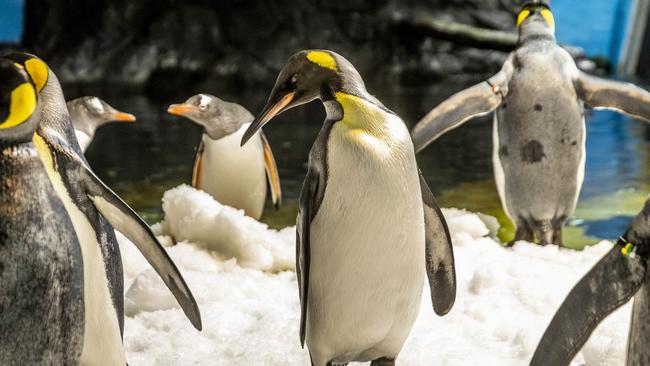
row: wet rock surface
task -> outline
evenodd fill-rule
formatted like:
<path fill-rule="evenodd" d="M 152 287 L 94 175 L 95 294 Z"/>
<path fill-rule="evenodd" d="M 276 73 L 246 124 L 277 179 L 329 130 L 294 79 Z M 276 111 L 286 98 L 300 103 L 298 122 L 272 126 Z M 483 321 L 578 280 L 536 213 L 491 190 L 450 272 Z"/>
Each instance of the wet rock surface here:
<path fill-rule="evenodd" d="M 279 0 L 267 1 L 239 0 L 204 1 L 146 0 L 89 1 L 79 0 L 26 0 L 23 46 L 47 60 L 65 83 L 100 83 L 142 85 L 150 94 L 164 94 L 171 89 L 199 85 L 206 80 L 247 85 L 272 82 L 289 55 L 303 48 L 328 48 L 344 54 L 365 74 L 371 74 L 406 84 L 423 84 L 450 78 L 480 78 L 498 70 L 505 57 L 506 52 L 462 46 L 451 41 L 432 38 L 395 22 L 415 14 L 427 14 L 439 19 L 499 30 L 514 31 L 514 16 L 519 6 L 519 0 L 329 0 L 284 2 Z"/>

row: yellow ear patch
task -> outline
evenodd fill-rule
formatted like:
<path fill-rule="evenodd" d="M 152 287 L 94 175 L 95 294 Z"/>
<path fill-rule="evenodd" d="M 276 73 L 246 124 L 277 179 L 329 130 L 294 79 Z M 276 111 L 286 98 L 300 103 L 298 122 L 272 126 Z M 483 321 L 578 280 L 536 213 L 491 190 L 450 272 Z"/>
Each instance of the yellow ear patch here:
<path fill-rule="evenodd" d="M 517 18 L 517 22 L 516 26 L 519 27 L 520 27 L 523 22 L 530 16 L 531 12 L 530 10 L 526 9 L 524 9 L 519 13 Z"/>
<path fill-rule="evenodd" d="M 49 72 L 48 71 L 48 66 L 42 61 L 36 58 L 33 58 L 26 61 L 25 64 L 26 69 L 35 85 L 38 93 L 42 90 L 46 83 L 48 79 Z"/>
<path fill-rule="evenodd" d="M 551 29 L 555 30 L 555 22 L 553 14 L 549 9 L 544 9 L 540 11 L 543 18 L 544 18 L 550 27 Z"/>
<path fill-rule="evenodd" d="M 337 72 L 337 64 L 333 56 L 326 52 L 322 51 L 312 51 L 307 54 L 307 58 L 312 62 L 317 64 L 322 67 L 330 69 Z"/>
<path fill-rule="evenodd" d="M 23 83 L 11 92 L 10 109 L 8 118 L 0 124 L 0 129 L 5 129 L 14 127 L 28 120 L 36 108 L 37 101 L 36 94 L 32 85 L 28 83 Z"/>

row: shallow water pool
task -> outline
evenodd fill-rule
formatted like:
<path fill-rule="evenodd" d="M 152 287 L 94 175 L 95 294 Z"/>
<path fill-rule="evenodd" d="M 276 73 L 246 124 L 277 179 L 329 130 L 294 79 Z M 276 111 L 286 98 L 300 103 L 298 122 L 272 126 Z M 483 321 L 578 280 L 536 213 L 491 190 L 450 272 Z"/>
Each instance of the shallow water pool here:
<path fill-rule="evenodd" d="M 122 90 L 86 88 L 66 88 L 68 98 L 89 94 L 101 96 L 118 108 L 136 114 L 138 121 L 134 124 L 113 124 L 101 128 L 87 153 L 88 160 L 99 176 L 150 223 L 161 220 L 161 197 L 165 190 L 190 181 L 195 150 L 201 134 L 200 128 L 187 120 L 168 115 L 165 111 L 169 104 L 185 100 L 189 93 L 154 102 L 140 94 Z M 650 126 L 616 113 L 607 111 L 592 111 L 587 113 L 587 165 L 585 181 L 578 208 L 565 231 L 565 242 L 572 247 L 580 247 L 603 238 L 614 239 L 623 232 L 633 216 L 640 210 L 650 186 Z M 444 136 L 418 156 L 420 167 L 442 206 L 464 208 L 497 216 L 504 225 L 500 235 L 504 241 L 513 235 L 501 210 L 493 179 L 491 161 L 491 116 L 474 121 Z M 284 207 L 276 212 L 269 206 L 262 220 L 275 228 L 294 224 L 297 201 L 305 172 L 308 152 L 323 121 L 324 113 L 320 103 L 312 103 L 306 107 L 286 112 L 265 128 L 278 164 L 284 196 Z M 463 88 L 466 84 L 436 85 L 426 89 L 411 89 L 372 83 L 367 88 L 404 119 L 409 126 L 447 96 Z M 256 114 L 263 105 L 269 90 L 246 90 L 241 94 L 215 86 L 197 92 L 211 92 L 225 99 L 240 103 Z"/>

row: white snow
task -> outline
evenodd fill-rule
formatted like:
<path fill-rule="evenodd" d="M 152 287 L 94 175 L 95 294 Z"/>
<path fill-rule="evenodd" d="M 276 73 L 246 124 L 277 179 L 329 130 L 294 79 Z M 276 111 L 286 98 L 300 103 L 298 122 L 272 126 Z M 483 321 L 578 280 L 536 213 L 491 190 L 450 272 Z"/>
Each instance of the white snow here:
<path fill-rule="evenodd" d="M 126 294 L 125 305 L 126 319 L 124 340 L 128 362 L 133 365 L 309 365 L 308 351 L 300 349 L 298 337 L 299 307 L 296 277 L 293 271 L 295 230 L 290 227 L 279 232 L 213 200 L 211 196 L 182 185 L 166 193 L 163 200 L 165 220 L 154 229 L 183 274 L 201 307 L 203 331 L 195 331 L 162 282 L 133 245 L 118 234 L 124 261 Z M 538 341 L 557 308 L 572 287 L 611 247 L 611 243 L 603 242 L 582 252 L 518 243 L 513 249 L 505 249 L 488 236 L 497 228 L 493 219 L 456 209 L 445 209 L 445 213 L 453 236 L 459 292 L 453 310 L 446 317 L 437 317 L 432 311 L 428 288 L 424 289 L 420 315 L 398 360 L 398 365 L 527 365 Z M 610 316 L 599 327 L 571 365 L 620 365 L 624 363 L 630 308 L 628 304 Z M 178 243 L 172 246 L 172 235 Z"/>

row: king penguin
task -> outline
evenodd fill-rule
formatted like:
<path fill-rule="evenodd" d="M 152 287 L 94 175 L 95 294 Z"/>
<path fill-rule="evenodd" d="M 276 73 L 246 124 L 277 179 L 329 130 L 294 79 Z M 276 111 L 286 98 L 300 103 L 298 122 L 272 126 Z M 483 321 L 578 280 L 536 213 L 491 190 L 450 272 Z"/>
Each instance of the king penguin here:
<path fill-rule="evenodd" d="M 519 37 L 517 49 L 511 53 L 498 73 L 489 79 L 456 94 L 443 102 L 419 121 L 412 132 L 416 151 L 420 151 L 446 132 L 458 127 L 471 118 L 495 111 L 493 134 L 493 162 L 495 178 L 502 206 L 517 227 L 515 240 L 533 241 L 536 234 L 541 244 L 562 244 L 562 226 L 575 209 L 584 178 L 585 156 L 585 137 L 584 104 L 594 108 L 605 108 L 617 110 L 638 118 L 650 119 L 650 93 L 631 84 L 602 79 L 580 72 L 568 52 L 556 44 L 554 17 L 547 2 L 536 1 L 523 6 L 517 18 Z"/>
<path fill-rule="evenodd" d="M 67 102 L 67 106 L 79 145 L 84 152 L 91 143 L 98 128 L 109 122 L 133 122 L 137 119 L 131 114 L 119 111 L 114 108 L 100 98 L 93 96 L 84 96 Z"/>
<path fill-rule="evenodd" d="M 570 292 L 551 321 L 538 346 L 530 364 L 532 366 L 556 365 L 561 366 L 568 365 L 587 340 L 598 324 L 610 314 L 634 297 L 627 351 L 627 366 L 645 366 L 650 364 L 650 273 L 648 273 L 648 261 L 650 257 L 650 197 L 641 212 L 635 219 L 624 235 L 620 237 L 615 246 L 579 282 Z"/>
<path fill-rule="evenodd" d="M 273 203 L 277 210 L 281 203 L 281 187 L 275 159 L 268 141 L 261 129 L 245 147 L 238 146 L 242 136 L 254 118 L 251 113 L 239 104 L 228 102 L 211 95 L 199 94 L 189 98 L 185 103 L 170 105 L 168 113 L 185 117 L 202 126 L 204 131 L 196 156 L 192 180 L 192 186 L 210 194 L 221 203 L 244 211 L 248 216 L 258 219 L 262 216 L 267 193 L 266 177 L 269 183 Z"/>
<path fill-rule="evenodd" d="M 185 313 L 196 328 L 201 329 L 200 313 L 193 296 L 175 265 L 144 221 L 103 183 L 90 169 L 77 142 L 67 109 L 61 87 L 56 76 L 42 60 L 30 54 L 15 53 L 6 57 L 25 68 L 37 89 L 42 103 L 42 113 L 39 127 L 34 137 L 34 141 L 49 178 L 69 215 L 80 243 L 83 260 L 85 321 L 84 338 L 80 363 L 90 365 L 126 365 L 122 339 L 124 315 L 123 310 L 123 274 L 119 248 L 112 225 L 134 243 L 157 272 L 174 295 Z"/>
<path fill-rule="evenodd" d="M 40 119 L 41 112 L 36 91 L 22 67 L 6 59 L 0 59 L 0 284 L 0 365 L 75 365 L 79 363 L 83 342 L 84 320 L 83 291 L 83 265 L 79 242 L 67 213 L 50 182 L 42 163 L 31 141 Z"/>
<path fill-rule="evenodd" d="M 243 136 L 242 145 L 276 115 L 291 108 L 319 99 L 325 105 L 326 119 L 310 152 L 307 172 L 300 198 L 297 222 L 297 272 L 301 305 L 300 340 L 303 347 L 306 340 L 313 365 L 320 366 L 345 364 L 351 361 L 372 361 L 373 366 L 394 364 L 418 314 L 422 294 L 425 271 L 428 275 L 434 310 L 439 315 L 444 315 L 451 309 L 455 300 L 456 285 L 453 252 L 446 222 L 417 166 L 413 145 L 404 122 L 367 91 L 361 77 L 349 61 L 336 53 L 325 50 L 305 50 L 293 55 L 281 71 L 264 109 Z"/>

